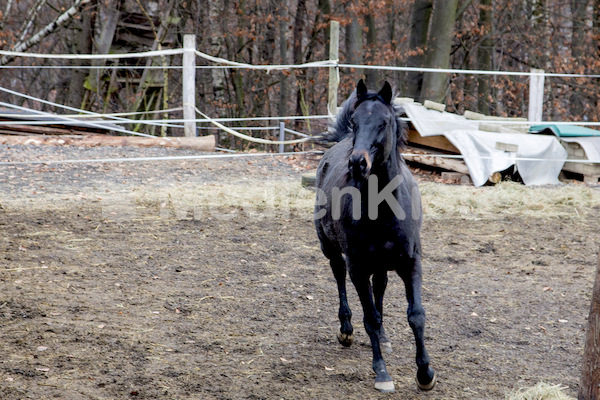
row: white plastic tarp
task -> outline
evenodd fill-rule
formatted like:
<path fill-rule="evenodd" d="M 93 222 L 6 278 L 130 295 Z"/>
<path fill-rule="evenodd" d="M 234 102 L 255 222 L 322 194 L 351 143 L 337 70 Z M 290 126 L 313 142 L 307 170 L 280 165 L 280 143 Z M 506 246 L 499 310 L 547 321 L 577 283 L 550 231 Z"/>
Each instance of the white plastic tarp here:
<path fill-rule="evenodd" d="M 578 143 L 584 150 L 588 160 L 592 162 L 600 162 L 600 137 L 561 137 L 560 140 L 567 142 Z"/>
<path fill-rule="evenodd" d="M 459 150 L 469 170 L 474 186 L 482 186 L 493 173 L 505 170 L 515 164 L 525 184 L 530 185 L 559 184 L 558 176 L 567 157 L 567 152 L 555 137 L 546 135 L 540 135 L 517 133 L 497 133 L 478 130 L 480 121 L 476 120 L 469 120 L 460 115 L 428 109 L 419 104 L 402 104 L 415 129 L 424 137 L 429 136 L 443 135 Z M 509 152 L 497 148 L 499 143 L 517 146 L 517 152 Z"/>

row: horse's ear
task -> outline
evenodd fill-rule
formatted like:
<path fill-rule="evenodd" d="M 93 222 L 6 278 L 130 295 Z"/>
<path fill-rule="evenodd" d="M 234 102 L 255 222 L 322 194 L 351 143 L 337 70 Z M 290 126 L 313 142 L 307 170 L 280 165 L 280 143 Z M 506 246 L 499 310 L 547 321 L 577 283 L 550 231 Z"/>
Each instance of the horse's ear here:
<path fill-rule="evenodd" d="M 361 95 L 367 93 L 368 90 L 363 80 L 364 79 L 360 79 L 358 83 L 356 88 L 357 92 L 357 95 Z"/>
<path fill-rule="evenodd" d="M 383 86 L 383 87 L 378 93 L 387 104 L 391 104 L 393 94 L 392 93 L 392 89 L 390 85 L 386 80 Z"/>

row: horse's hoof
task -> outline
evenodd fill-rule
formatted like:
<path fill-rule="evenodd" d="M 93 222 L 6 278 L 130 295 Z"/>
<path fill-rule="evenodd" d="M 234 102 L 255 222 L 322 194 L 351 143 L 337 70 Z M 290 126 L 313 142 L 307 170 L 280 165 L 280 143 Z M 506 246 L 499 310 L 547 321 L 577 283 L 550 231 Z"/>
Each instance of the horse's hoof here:
<path fill-rule="evenodd" d="M 337 336 L 339 343 L 343 345 L 344 347 L 348 347 L 352 345 L 354 341 L 354 336 L 352 333 L 348 334 L 343 333 L 340 331 L 338 331 Z"/>
<path fill-rule="evenodd" d="M 393 352 L 391 342 L 387 341 L 388 342 L 382 342 L 380 345 L 382 351 L 387 354 L 391 354 Z"/>
<path fill-rule="evenodd" d="M 385 381 L 383 382 L 375 382 L 375 388 L 381 392 L 384 393 L 391 393 L 395 391 L 395 389 L 393 381 Z"/>
<path fill-rule="evenodd" d="M 436 375 L 434 371 L 432 380 L 429 383 L 425 384 L 421 384 L 423 383 L 419 382 L 418 377 L 415 378 L 417 385 L 420 390 L 427 391 L 432 390 L 436 384 Z"/>

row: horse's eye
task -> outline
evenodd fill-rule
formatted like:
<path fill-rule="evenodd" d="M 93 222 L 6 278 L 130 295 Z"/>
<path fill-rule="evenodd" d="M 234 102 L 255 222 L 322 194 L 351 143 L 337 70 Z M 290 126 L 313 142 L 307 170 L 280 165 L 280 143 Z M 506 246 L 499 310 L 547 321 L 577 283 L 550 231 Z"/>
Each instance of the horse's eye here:
<path fill-rule="evenodd" d="M 387 121 L 383 121 L 380 125 L 380 129 L 382 130 L 386 128 L 387 125 Z"/>

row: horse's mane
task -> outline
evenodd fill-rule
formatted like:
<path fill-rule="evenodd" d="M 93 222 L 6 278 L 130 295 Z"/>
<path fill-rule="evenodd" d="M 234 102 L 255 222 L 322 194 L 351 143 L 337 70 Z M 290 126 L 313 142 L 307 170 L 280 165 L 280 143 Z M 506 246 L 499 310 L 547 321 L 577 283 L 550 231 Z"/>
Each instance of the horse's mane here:
<path fill-rule="evenodd" d="M 351 123 L 350 119 L 356 107 L 358 102 L 369 100 L 379 101 L 377 93 L 370 91 L 358 97 L 355 89 L 350 96 L 343 103 L 340 110 L 337 115 L 336 120 L 329 127 L 328 132 L 322 136 L 322 140 L 332 142 L 339 142 L 352 133 Z M 404 149 L 406 148 L 408 136 L 408 125 L 400 118 L 404 113 L 404 108 L 392 102 L 391 106 L 394 112 L 397 124 L 396 135 L 399 148 Z M 398 95 L 394 91 L 392 98 L 393 99 Z"/>

